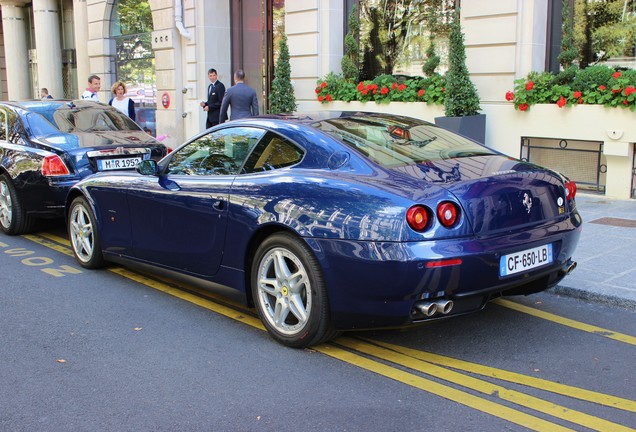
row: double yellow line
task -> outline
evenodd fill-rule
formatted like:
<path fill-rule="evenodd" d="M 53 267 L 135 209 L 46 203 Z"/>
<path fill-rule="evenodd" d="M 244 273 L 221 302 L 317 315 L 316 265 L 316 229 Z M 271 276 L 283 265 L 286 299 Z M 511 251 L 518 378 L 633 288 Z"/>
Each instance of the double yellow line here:
<path fill-rule="evenodd" d="M 631 428 L 578 411 L 477 378 L 467 374 L 476 375 L 522 385 L 619 410 L 636 413 L 636 401 L 629 400 L 507 371 L 387 343 L 359 338 L 342 337 L 330 343 L 312 347 L 317 351 L 339 360 L 413 387 L 536 431 L 566 431 L 575 430 L 508 406 L 517 405 L 592 430 L 613 432 L 636 431 Z M 108 270 L 121 276 L 195 304 L 263 331 L 263 325 L 253 312 L 239 305 L 192 286 L 136 272 L 120 267 L 109 267 Z M 506 300 L 496 300 L 497 304 L 550 321 L 632 345 L 636 345 L 636 338 L 558 316 Z M 67 255 L 73 255 L 67 239 L 42 232 L 39 236 L 27 235 L 28 239 Z M 466 388 L 470 391 L 461 390 L 439 381 Z M 486 396 L 479 396 L 474 393 L 480 393 Z"/>

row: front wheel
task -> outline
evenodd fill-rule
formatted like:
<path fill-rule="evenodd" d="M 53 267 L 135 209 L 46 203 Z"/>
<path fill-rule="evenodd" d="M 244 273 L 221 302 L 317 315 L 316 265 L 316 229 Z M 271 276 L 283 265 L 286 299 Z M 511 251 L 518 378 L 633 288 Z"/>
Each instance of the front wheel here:
<path fill-rule="evenodd" d="M 336 335 L 331 326 L 327 293 L 319 264 L 307 246 L 289 233 L 279 233 L 271 236 L 264 241 L 257 250 L 251 272 L 252 295 L 261 320 L 272 337 L 279 342 L 290 347 L 301 348 L 321 343 Z"/>
<path fill-rule="evenodd" d="M 77 197 L 72 203 L 70 207 L 68 222 L 68 229 L 69 237 L 75 257 L 79 264 L 84 267 L 91 269 L 103 267 L 105 261 L 103 257 L 99 235 L 94 214 L 86 199 L 82 197 Z"/>

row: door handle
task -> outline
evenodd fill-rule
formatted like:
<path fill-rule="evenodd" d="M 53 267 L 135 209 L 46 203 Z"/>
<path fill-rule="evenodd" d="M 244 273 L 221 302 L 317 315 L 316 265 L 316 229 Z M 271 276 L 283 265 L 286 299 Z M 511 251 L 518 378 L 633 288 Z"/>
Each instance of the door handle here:
<path fill-rule="evenodd" d="M 214 197 L 213 200 L 212 207 L 216 210 L 220 211 L 224 210 L 225 206 L 225 200 L 221 197 Z"/>

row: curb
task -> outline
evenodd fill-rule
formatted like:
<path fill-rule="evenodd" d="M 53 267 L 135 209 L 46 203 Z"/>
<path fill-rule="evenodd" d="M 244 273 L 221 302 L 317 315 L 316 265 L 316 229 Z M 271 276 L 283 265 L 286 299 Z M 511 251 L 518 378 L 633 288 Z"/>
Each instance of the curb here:
<path fill-rule="evenodd" d="M 564 296 L 579 299 L 591 303 L 598 303 L 611 306 L 616 306 L 630 310 L 636 311 L 636 300 L 609 294 L 605 294 L 568 286 L 557 285 L 543 292 L 555 295 Z"/>

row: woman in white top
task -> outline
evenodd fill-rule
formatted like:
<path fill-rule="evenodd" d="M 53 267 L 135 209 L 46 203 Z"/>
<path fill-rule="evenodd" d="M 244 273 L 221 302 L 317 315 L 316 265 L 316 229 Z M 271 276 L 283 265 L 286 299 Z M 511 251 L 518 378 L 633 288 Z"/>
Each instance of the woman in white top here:
<path fill-rule="evenodd" d="M 128 116 L 135 122 L 136 118 L 134 107 L 134 101 L 130 98 L 126 96 L 126 87 L 124 83 L 120 81 L 116 81 L 111 88 L 114 97 L 109 100 L 108 104 L 116 108 L 120 111 Z"/>

